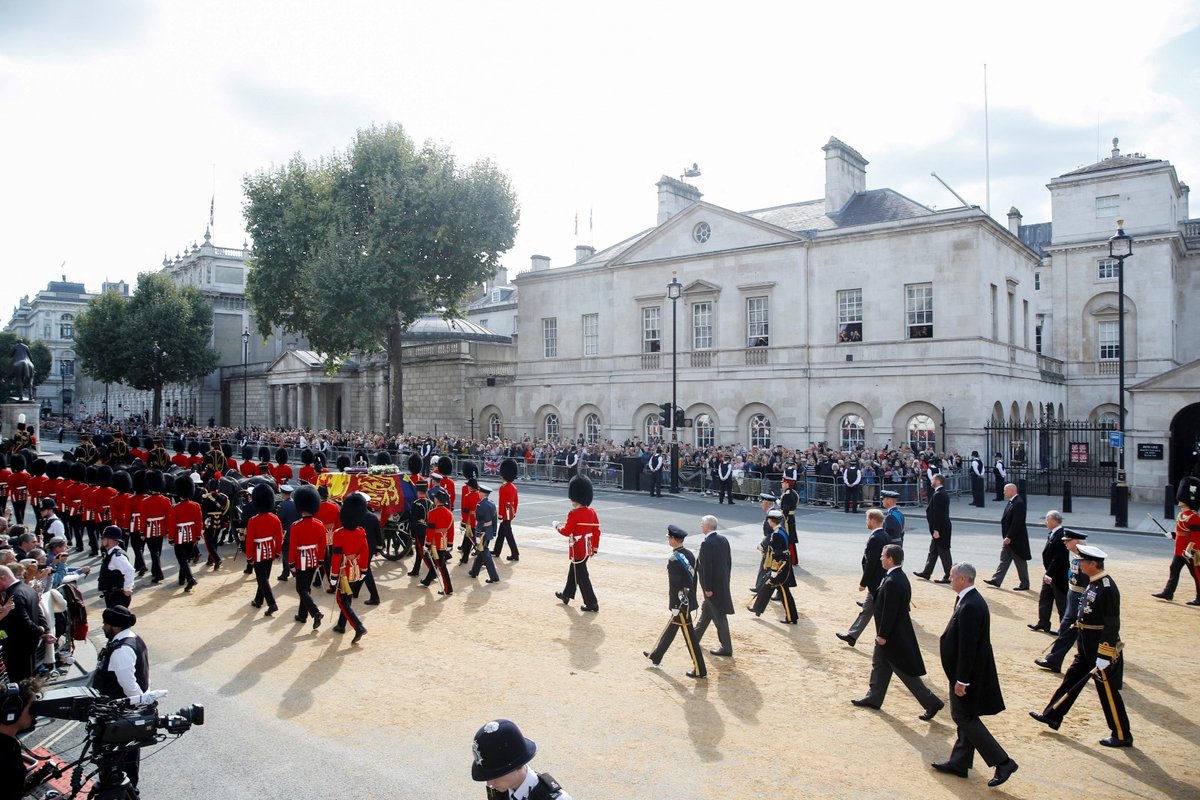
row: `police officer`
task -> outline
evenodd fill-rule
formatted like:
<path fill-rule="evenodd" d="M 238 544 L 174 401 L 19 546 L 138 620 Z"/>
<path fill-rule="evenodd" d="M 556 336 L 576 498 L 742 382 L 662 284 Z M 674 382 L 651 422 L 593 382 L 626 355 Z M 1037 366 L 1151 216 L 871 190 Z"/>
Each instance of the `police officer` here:
<path fill-rule="evenodd" d="M 977 507 L 981 508 L 985 506 L 985 479 L 983 463 L 977 451 L 972 451 L 969 463 L 970 471 L 970 478 L 972 497 L 971 505 Z"/>
<path fill-rule="evenodd" d="M 554 778 L 547 773 L 537 773 L 527 766 L 537 752 L 536 743 L 524 737 L 516 724 L 506 719 L 499 719 L 488 722 L 475 733 L 473 744 L 472 779 L 478 782 L 486 782 L 488 800 L 572 800 Z"/>
<path fill-rule="evenodd" d="M 647 465 L 650 472 L 651 481 L 649 493 L 651 497 L 662 497 L 661 487 L 662 485 L 662 473 L 664 462 L 661 447 L 656 447 L 654 452 L 650 457 Z"/>
<path fill-rule="evenodd" d="M 733 496 L 733 467 L 732 462 L 728 461 L 725 453 L 721 453 L 715 471 L 715 475 L 718 488 L 718 504 L 724 503 L 727 497 L 730 505 L 734 505 Z"/>
<path fill-rule="evenodd" d="M 862 473 L 856 460 L 852 458 L 846 468 L 842 473 L 842 477 L 845 488 L 844 509 L 845 513 L 857 513 L 858 505 L 861 501 L 862 493 Z"/>
<path fill-rule="evenodd" d="M 667 564 L 669 583 L 669 608 L 672 614 L 653 651 L 643 651 L 644 655 L 657 667 L 673 642 L 677 633 L 682 630 L 685 643 L 694 669 L 686 673 L 688 677 L 699 679 L 706 678 L 706 669 L 702 653 L 698 645 L 691 618 L 691 612 L 696 606 L 696 558 L 684 545 L 687 531 L 675 525 L 668 525 L 667 538 L 673 552 Z"/>
<path fill-rule="evenodd" d="M 1007 481 L 1007 473 L 1002 455 L 998 450 L 994 457 L 994 463 L 992 471 L 995 482 L 995 501 L 1000 502 L 1004 501 L 1003 492 L 1003 488 Z"/>
<path fill-rule="evenodd" d="M 106 608 L 121 606 L 127 609 L 131 604 L 134 585 L 134 568 L 120 545 L 123 539 L 123 531 L 115 525 L 108 525 L 102 532 L 100 538 L 104 553 L 97 580 L 97 587 L 105 602 Z"/>

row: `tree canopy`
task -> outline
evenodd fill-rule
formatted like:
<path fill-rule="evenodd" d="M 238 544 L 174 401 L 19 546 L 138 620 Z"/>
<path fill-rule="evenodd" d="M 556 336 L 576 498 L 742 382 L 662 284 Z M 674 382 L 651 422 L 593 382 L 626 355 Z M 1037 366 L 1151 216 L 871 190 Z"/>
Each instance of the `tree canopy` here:
<path fill-rule="evenodd" d="M 217 365 L 218 353 L 209 347 L 213 323 L 211 305 L 195 287 L 178 287 L 163 273 L 144 273 L 139 275 L 135 291 L 129 300 L 112 291 L 90 300 L 87 310 L 76 319 L 75 345 L 85 373 L 98 380 L 125 384 L 136 389 L 153 391 L 153 423 L 159 423 L 162 387 L 170 383 L 187 382 L 208 374 Z"/>
<path fill-rule="evenodd" d="M 0 333 L 0 359 L 3 359 L 3 364 L 0 368 L 0 385 L 4 397 L 16 396 L 17 388 L 14 381 L 10 380 L 8 375 L 9 359 L 14 344 L 18 341 L 24 341 L 30 347 L 30 355 L 34 365 L 34 387 L 40 385 L 50 374 L 53 364 L 52 356 L 47 346 L 41 341 L 31 342 L 23 340 L 14 333 L 5 331 Z"/>
<path fill-rule="evenodd" d="M 437 311 L 452 316 L 468 290 L 494 275 L 501 254 L 513 246 L 520 212 L 508 178 L 488 160 L 461 167 L 448 149 L 429 143 L 417 148 L 399 124 L 360 130 L 348 150 L 310 163 L 297 155 L 287 164 L 245 178 L 247 230 L 255 242 L 247 280 L 247 293 L 261 334 L 268 337 L 275 325 L 304 336 L 329 364 L 354 352 L 388 351 L 389 360 L 398 373 L 400 335 L 421 315 Z M 393 380 L 393 416 L 403 430 L 402 380 Z"/>

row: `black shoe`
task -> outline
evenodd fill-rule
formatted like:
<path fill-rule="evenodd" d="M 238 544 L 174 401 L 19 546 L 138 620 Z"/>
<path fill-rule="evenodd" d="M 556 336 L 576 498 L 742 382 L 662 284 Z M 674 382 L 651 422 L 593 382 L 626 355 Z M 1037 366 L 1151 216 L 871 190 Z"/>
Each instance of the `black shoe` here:
<path fill-rule="evenodd" d="M 290 578 L 288 574 L 282 574 L 277 577 L 277 581 L 286 581 Z"/>
<path fill-rule="evenodd" d="M 438 594 L 444 596 L 450 596 L 454 593 L 451 591 L 448 592 L 444 591 L 440 590 L 439 589 Z"/>
<path fill-rule="evenodd" d="M 949 576 L 945 576 L 941 579 L 935 580 L 934 583 L 941 584 L 950 584 L 951 580 Z"/>
<path fill-rule="evenodd" d="M 419 575 L 420 571 L 419 569 L 413 569 L 415 570 L 411 570 L 406 574 L 411 577 L 415 577 Z"/>
<path fill-rule="evenodd" d="M 1049 625 L 1044 625 L 1040 623 L 1036 623 L 1034 624 L 1028 624 L 1027 626 L 1030 630 L 1035 631 L 1040 631 L 1048 633 L 1052 632 Z"/>
<path fill-rule="evenodd" d="M 429 587 L 431 585 L 432 581 L 431 579 L 427 580 L 424 580 L 420 581 L 421 585 L 425 587 Z"/>
<path fill-rule="evenodd" d="M 505 558 L 507 559 L 505 560 L 512 562 L 519 562 L 519 556 L 510 556 Z"/>
<path fill-rule="evenodd" d="M 565 596 L 563 592 L 555 592 L 555 596 L 562 601 L 563 604 L 569 604 L 571 598 Z"/>
<path fill-rule="evenodd" d="M 364 602 L 364 605 L 371 606 L 379 605 L 381 600 L 377 597 L 375 598 L 371 598 Z"/>
<path fill-rule="evenodd" d="M 139 578 L 144 577 L 147 571 L 146 569 L 137 570 L 136 575 Z"/>
<path fill-rule="evenodd" d="M 1133 740 L 1131 736 L 1125 739 L 1119 739 L 1114 736 L 1111 736 L 1104 739 L 1099 740 L 1099 744 L 1106 747 L 1115 748 L 1128 748 L 1133 746 Z"/>
<path fill-rule="evenodd" d="M 857 707 L 861 707 L 870 708 L 876 710 L 880 710 L 881 706 L 872 702 L 866 698 L 862 698 L 860 699 L 851 699 L 851 704 Z"/>
<path fill-rule="evenodd" d="M 925 580 L 929 580 L 931 578 L 931 574 L 927 573 L 915 572 L 914 575 Z"/>
<path fill-rule="evenodd" d="M 271 606 L 264 612 L 264 616 L 269 617 L 274 615 L 278 611 L 278 606 Z"/>
<path fill-rule="evenodd" d="M 1195 598 L 1195 599 L 1187 601 L 1186 605 L 1193 606 L 1200 606 L 1200 598 Z"/>
<path fill-rule="evenodd" d="M 1033 661 L 1036 665 L 1046 670 L 1056 673 L 1062 672 L 1061 671 L 1060 667 L 1054 665 L 1044 658 L 1038 658 Z"/>
<path fill-rule="evenodd" d="M 1054 730 L 1058 730 L 1061 725 L 1061 720 L 1052 717 L 1046 714 L 1038 712 L 1029 712 L 1029 716 L 1037 721 L 1042 723 Z"/>
<path fill-rule="evenodd" d="M 472 572 L 468 572 L 468 576 L 471 578 L 476 578 L 478 577 L 478 573 L 471 571 Z"/>
<path fill-rule="evenodd" d="M 710 654 L 715 656 L 726 657 L 732 657 L 732 652 L 725 650 L 721 648 L 714 648 L 709 650 Z"/>
<path fill-rule="evenodd" d="M 1150 596 L 1155 598 L 1169 601 L 1173 599 L 1173 594 L 1169 594 L 1165 592 L 1155 593 Z"/>
<path fill-rule="evenodd" d="M 258 601 L 252 601 L 251 600 L 250 605 L 255 608 L 262 608 L 262 602 Z"/>
<path fill-rule="evenodd" d="M 856 643 L 856 639 L 848 634 L 839 633 L 835 633 L 835 636 L 840 640 L 848 644 L 849 646 L 854 647 Z"/>
<path fill-rule="evenodd" d="M 499 582 L 499 579 L 493 579 L 489 578 L 485 580 L 485 583 L 492 584 L 490 583 L 495 583 Z"/>
<path fill-rule="evenodd" d="M 934 708 L 927 710 L 922 714 L 918 716 L 921 721 L 932 721 L 937 714 L 945 707 L 944 702 Z"/>
<path fill-rule="evenodd" d="M 152 579 L 152 584 L 156 584 L 161 583 L 164 579 L 164 577 L 160 576 Z"/>
<path fill-rule="evenodd" d="M 982 582 L 996 588 L 1001 588 L 1001 582 L 996 580 L 991 579 L 987 579 Z"/>
<path fill-rule="evenodd" d="M 779 618 L 777 621 L 781 623 L 794 625 L 798 624 L 796 620 L 789 620 L 785 618 Z"/>
<path fill-rule="evenodd" d="M 307 622 L 307 618 L 298 614 L 294 616 L 294 621 L 301 623 Z"/>
<path fill-rule="evenodd" d="M 996 787 L 1006 782 L 1010 776 L 1018 770 L 1018 764 L 1010 757 L 1004 762 L 996 766 L 993 778 L 988 781 L 987 785 L 990 787 Z"/>
<path fill-rule="evenodd" d="M 654 660 L 649 651 L 643 651 L 643 655 L 648 659 L 656 666 L 658 666 L 659 662 Z"/>
<path fill-rule="evenodd" d="M 940 763 L 932 763 L 931 765 L 936 771 L 957 776 L 961 778 L 968 778 L 968 770 L 957 766 L 948 762 L 942 762 Z"/>
<path fill-rule="evenodd" d="M 466 558 L 462 558 L 458 561 L 459 565 L 464 565 L 468 563 L 468 559 Z"/>
<path fill-rule="evenodd" d="M 581 607 L 581 611 L 595 613 L 599 611 L 598 605 L 585 605 Z"/>
<path fill-rule="evenodd" d="M 335 625 L 331 630 L 336 633 L 341 634 L 345 634 L 346 632 L 344 625 Z"/>
<path fill-rule="evenodd" d="M 323 619 L 323 615 L 318 613 L 313 617 L 313 621 L 312 628 L 314 631 L 318 630 L 320 626 Z"/>
<path fill-rule="evenodd" d="M 1019 591 L 1017 592 L 1025 591 L 1029 591 L 1030 587 L 1027 585 L 1018 585 L 1020 586 L 1014 587 L 1013 591 Z M 996 768 L 999 770 L 999 767 Z"/>
<path fill-rule="evenodd" d="M 184 593 L 190 593 L 195 586 L 196 586 L 198 582 L 194 580 L 189 580 L 184 589 Z"/>
<path fill-rule="evenodd" d="M 856 605 L 861 608 L 865 608 L 865 604 L 864 601 L 856 601 Z"/>
<path fill-rule="evenodd" d="M 707 674 L 698 674 L 692 671 L 689 671 L 685 673 L 687 677 L 695 679 L 705 679 Z"/>
<path fill-rule="evenodd" d="M 358 644 L 358 643 L 367 632 L 367 628 L 363 627 L 357 630 L 352 640 L 351 644 L 354 645 Z"/>

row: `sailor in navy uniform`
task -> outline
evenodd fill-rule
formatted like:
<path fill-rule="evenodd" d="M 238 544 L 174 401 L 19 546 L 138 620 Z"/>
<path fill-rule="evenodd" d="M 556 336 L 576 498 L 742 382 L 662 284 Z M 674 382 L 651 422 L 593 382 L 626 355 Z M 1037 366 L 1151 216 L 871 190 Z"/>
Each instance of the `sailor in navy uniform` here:
<path fill-rule="evenodd" d="M 499 719 L 488 722 L 476 732 L 472 746 L 473 758 L 471 774 L 475 781 L 486 782 L 487 800 L 572 800 L 549 773 L 538 773 L 527 766 L 537 752 L 536 744 L 524 736 L 516 724 L 506 719 Z"/>

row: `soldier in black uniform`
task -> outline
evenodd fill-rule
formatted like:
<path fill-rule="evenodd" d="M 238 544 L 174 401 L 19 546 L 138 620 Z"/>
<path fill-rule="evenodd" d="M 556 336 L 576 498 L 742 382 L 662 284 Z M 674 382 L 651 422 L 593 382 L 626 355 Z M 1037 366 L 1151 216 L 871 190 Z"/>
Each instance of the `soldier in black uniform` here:
<path fill-rule="evenodd" d="M 1123 676 L 1123 645 L 1120 639 L 1120 594 L 1114 581 L 1105 571 L 1105 552 L 1092 545 L 1079 545 L 1080 571 L 1089 577 L 1089 583 L 1080 602 L 1079 617 L 1075 624 L 1079 632 L 1076 657 L 1047 706 L 1042 712 L 1030 712 L 1031 717 L 1057 730 L 1090 677 L 1094 683 L 1110 730 L 1110 736 L 1098 742 L 1105 747 L 1132 747 L 1133 740 L 1125 707 L 1120 692 Z"/>
<path fill-rule="evenodd" d="M 129 448 L 124 439 L 121 431 L 117 430 L 112 435 L 112 440 L 108 446 L 110 463 L 115 466 L 120 466 L 128 464 L 130 459 L 129 454 Z"/>
<path fill-rule="evenodd" d="M 200 503 L 203 520 L 203 534 L 208 553 L 207 566 L 211 566 L 214 572 L 220 569 L 222 561 L 218 551 L 218 546 L 221 533 L 229 515 L 230 507 L 229 498 L 219 491 L 220 482 L 211 478 L 206 485 L 206 492 L 201 496 Z"/>
<path fill-rule="evenodd" d="M 98 453 L 97 449 L 93 443 L 91 435 L 85 431 L 80 434 L 80 442 L 73 452 L 74 460 L 87 466 L 94 465 L 98 458 Z"/>
<path fill-rule="evenodd" d="M 219 473 L 223 474 L 227 468 L 228 464 L 220 439 L 214 438 L 210 443 L 210 449 L 204 454 L 202 474 L 208 478 L 212 478 L 215 474 Z"/>
<path fill-rule="evenodd" d="M 414 565 L 407 575 L 414 577 L 419 575 L 422 564 L 421 554 L 424 553 L 427 522 L 426 518 L 431 505 L 427 497 L 427 484 L 421 474 L 414 474 L 412 479 L 413 485 L 417 494 L 417 498 L 408 509 L 408 518 L 409 530 L 414 542 Z M 415 459 L 419 462 L 421 457 L 414 455 L 409 459 Z"/>
<path fill-rule="evenodd" d="M 795 514 L 799 504 L 799 495 L 795 488 L 798 477 L 797 469 L 793 466 L 785 469 L 781 483 L 783 490 L 778 500 L 778 506 L 784 513 L 784 527 L 788 535 L 790 559 L 793 565 L 798 565 L 798 539 Z"/>
<path fill-rule="evenodd" d="M 767 573 L 765 579 L 757 591 L 755 599 L 748 609 L 757 616 L 761 615 L 776 590 L 780 591 L 785 615 L 780 621 L 789 624 L 797 624 L 797 614 L 790 588 L 796 585 L 794 574 L 787 546 L 787 533 L 782 529 L 783 512 L 773 508 L 767 515 L 767 521 L 771 529 L 771 534 L 762 547 L 763 551 L 763 566 Z"/>
<path fill-rule="evenodd" d="M 888 536 L 889 542 L 903 546 L 905 527 L 905 517 L 897 506 L 900 496 L 899 492 L 885 489 L 880 492 L 883 509 L 885 514 L 884 525 L 884 531 Z"/>
<path fill-rule="evenodd" d="M 644 651 L 644 655 L 657 667 L 677 634 L 682 629 L 685 643 L 694 668 L 685 674 L 689 677 L 698 679 L 707 677 L 702 652 L 697 643 L 691 617 L 692 609 L 697 608 L 696 593 L 696 558 L 684 545 L 687 532 L 676 525 L 668 525 L 667 539 L 674 551 L 667 564 L 669 583 L 669 606 L 672 614 L 653 651 Z"/>
<path fill-rule="evenodd" d="M 162 438 L 154 438 L 153 445 L 147 456 L 148 462 L 148 466 L 159 471 L 164 471 L 170 469 L 171 465 L 171 457 L 164 446 L 164 442 Z"/>
<path fill-rule="evenodd" d="M 566 793 L 553 777 L 546 773 L 536 773 L 527 766 L 537 752 L 536 743 L 523 736 L 516 724 L 506 719 L 498 719 L 487 723 L 475 733 L 472 749 L 473 753 L 472 778 L 479 782 L 487 782 L 487 800 L 510 800 L 514 798 L 526 800 L 571 800 L 570 795 Z"/>

